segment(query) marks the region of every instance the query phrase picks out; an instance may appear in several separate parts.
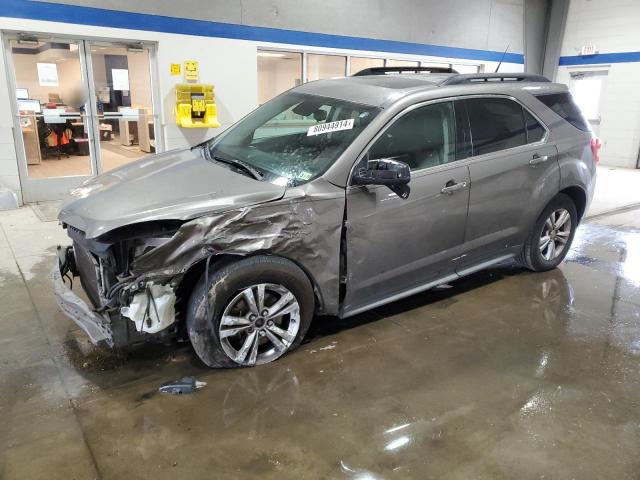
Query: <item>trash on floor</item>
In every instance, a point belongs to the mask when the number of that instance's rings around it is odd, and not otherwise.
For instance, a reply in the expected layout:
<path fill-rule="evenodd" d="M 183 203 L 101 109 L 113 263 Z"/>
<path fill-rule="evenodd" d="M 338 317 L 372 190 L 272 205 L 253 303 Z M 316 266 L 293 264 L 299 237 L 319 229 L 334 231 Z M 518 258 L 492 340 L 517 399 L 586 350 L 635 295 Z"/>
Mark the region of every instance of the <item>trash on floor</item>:
<path fill-rule="evenodd" d="M 181 379 L 169 382 L 162 384 L 159 388 L 159 392 L 162 393 L 179 395 L 182 394 L 188 394 L 193 393 L 196 389 L 200 389 L 206 385 L 206 382 L 198 381 L 193 377 L 185 377 Z"/>

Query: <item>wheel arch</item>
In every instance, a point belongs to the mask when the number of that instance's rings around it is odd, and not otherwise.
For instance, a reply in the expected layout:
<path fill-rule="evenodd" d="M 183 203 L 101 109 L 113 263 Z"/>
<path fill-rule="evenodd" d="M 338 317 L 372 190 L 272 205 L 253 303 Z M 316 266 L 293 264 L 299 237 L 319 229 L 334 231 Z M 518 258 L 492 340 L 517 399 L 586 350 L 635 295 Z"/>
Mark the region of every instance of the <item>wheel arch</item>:
<path fill-rule="evenodd" d="M 570 197 L 575 204 L 578 215 L 578 221 L 580 222 L 584 216 L 587 203 L 587 194 L 580 186 L 574 185 L 575 186 L 570 186 L 563 189 L 558 193 L 564 194 Z"/>
<path fill-rule="evenodd" d="M 250 257 L 262 256 L 277 257 L 289 261 L 298 267 L 310 281 L 314 294 L 315 305 L 314 310 L 314 314 L 321 313 L 324 311 L 324 303 L 321 291 L 316 280 L 304 266 L 294 259 L 285 256 L 272 254 L 264 252 L 257 252 L 250 255 L 226 254 L 215 254 L 210 261 L 209 269 L 217 269 L 239 260 Z M 205 258 L 191 265 L 185 274 L 177 289 L 176 295 L 181 300 L 180 305 L 186 307 L 191 293 L 205 270 L 207 259 Z"/>

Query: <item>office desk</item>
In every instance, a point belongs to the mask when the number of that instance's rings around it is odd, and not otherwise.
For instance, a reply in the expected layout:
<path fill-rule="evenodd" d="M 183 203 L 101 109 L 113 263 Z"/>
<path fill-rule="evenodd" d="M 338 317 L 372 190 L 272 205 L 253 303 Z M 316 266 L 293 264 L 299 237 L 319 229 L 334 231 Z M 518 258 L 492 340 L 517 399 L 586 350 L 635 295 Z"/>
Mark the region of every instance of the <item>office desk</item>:
<path fill-rule="evenodd" d="M 25 150 L 26 161 L 28 165 L 33 165 L 40 164 L 42 159 L 41 154 L 38 128 L 36 116 L 32 115 L 33 116 L 25 116 L 21 117 L 21 128 Z"/>

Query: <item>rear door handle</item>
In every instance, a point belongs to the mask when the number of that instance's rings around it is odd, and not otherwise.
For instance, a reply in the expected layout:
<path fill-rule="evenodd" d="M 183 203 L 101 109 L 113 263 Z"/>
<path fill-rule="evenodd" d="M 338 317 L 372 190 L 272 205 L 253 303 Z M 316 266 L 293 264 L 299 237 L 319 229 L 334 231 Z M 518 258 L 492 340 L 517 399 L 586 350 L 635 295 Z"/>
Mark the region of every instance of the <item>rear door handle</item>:
<path fill-rule="evenodd" d="M 467 187 L 467 182 L 465 181 L 457 183 L 456 184 L 454 180 L 449 180 L 441 190 L 442 195 L 443 194 L 448 194 L 450 195 L 457 191 L 461 190 Z"/>
<path fill-rule="evenodd" d="M 529 160 L 529 165 L 534 166 L 545 162 L 549 159 L 548 155 L 544 155 L 534 154 L 530 161 Z"/>

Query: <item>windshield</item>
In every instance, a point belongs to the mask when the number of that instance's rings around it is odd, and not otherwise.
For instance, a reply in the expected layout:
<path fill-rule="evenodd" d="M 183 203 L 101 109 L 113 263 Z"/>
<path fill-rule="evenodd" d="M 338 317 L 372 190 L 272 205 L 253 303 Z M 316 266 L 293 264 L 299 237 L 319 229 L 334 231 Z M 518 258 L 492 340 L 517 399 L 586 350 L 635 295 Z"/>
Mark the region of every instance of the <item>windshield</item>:
<path fill-rule="evenodd" d="M 209 147 L 210 157 L 215 160 L 240 163 L 246 173 L 247 166 L 262 174 L 262 180 L 282 185 L 295 186 L 309 181 L 323 174 L 378 113 L 380 109 L 330 98 L 289 92 L 279 96 L 263 105 L 247 116 L 218 139 L 213 140 Z"/>

